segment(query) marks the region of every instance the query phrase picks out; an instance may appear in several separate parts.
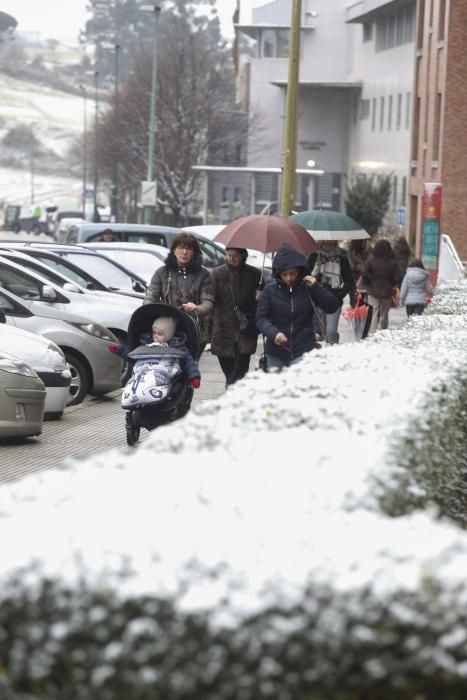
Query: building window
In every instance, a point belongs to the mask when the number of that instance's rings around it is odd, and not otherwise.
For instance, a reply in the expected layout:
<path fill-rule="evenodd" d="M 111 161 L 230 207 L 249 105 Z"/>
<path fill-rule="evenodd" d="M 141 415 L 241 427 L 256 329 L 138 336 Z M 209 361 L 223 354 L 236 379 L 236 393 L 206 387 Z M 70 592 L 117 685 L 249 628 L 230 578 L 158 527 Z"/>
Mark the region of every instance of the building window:
<path fill-rule="evenodd" d="M 397 102 L 396 123 L 396 129 L 400 129 L 401 127 L 402 113 L 402 94 L 398 94 L 397 97 Z"/>
<path fill-rule="evenodd" d="M 395 209 L 397 206 L 398 185 L 398 177 L 397 175 L 393 177 L 392 193 L 393 197 L 393 208 Z"/>
<path fill-rule="evenodd" d="M 289 53 L 289 30 L 275 30 L 269 29 L 263 31 L 261 44 L 262 48 L 261 53 L 261 57 L 266 58 L 287 58 Z"/>
<path fill-rule="evenodd" d="M 376 120 L 376 106 L 377 108 L 376 98 L 372 98 L 372 113 L 371 130 L 373 131 L 375 130 Z"/>
<path fill-rule="evenodd" d="M 376 51 L 383 51 L 414 41 L 416 24 L 416 5 L 415 3 L 409 7 L 404 7 L 382 17 L 376 23 Z"/>
<path fill-rule="evenodd" d="M 411 92 L 407 92 L 406 95 L 405 117 L 405 128 L 408 129 L 410 128 L 411 106 Z"/>
<path fill-rule="evenodd" d="M 240 187 L 235 187 L 234 190 L 234 201 L 241 201 L 242 199 L 242 191 Z"/>
<path fill-rule="evenodd" d="M 222 192 L 221 199 L 222 202 L 229 202 L 229 187 L 227 186 L 223 186 L 221 192 Z"/>
<path fill-rule="evenodd" d="M 363 42 L 368 42 L 372 40 L 373 28 L 372 22 L 368 22 L 363 24 Z"/>
<path fill-rule="evenodd" d="M 443 41 L 445 37 L 445 26 L 446 4 L 446 0 L 440 0 L 439 6 L 438 25 L 438 40 Z"/>
<path fill-rule="evenodd" d="M 362 120 L 364 119 L 368 119 L 370 115 L 370 100 L 368 99 L 361 99 L 360 102 L 359 118 Z"/>
<path fill-rule="evenodd" d="M 380 114 L 379 127 L 380 131 L 383 130 L 384 126 L 385 105 L 385 100 L 384 96 L 380 98 Z"/>
<path fill-rule="evenodd" d="M 433 160 L 437 161 L 439 160 L 440 146 L 440 131 L 441 117 L 442 95 L 441 93 L 437 93 L 436 98 L 434 124 L 433 133 L 434 131 L 433 146 Z"/>
<path fill-rule="evenodd" d="M 391 94 L 388 99 L 388 109 L 387 126 L 388 130 L 392 130 L 392 122 L 393 102 L 393 97 Z"/>
<path fill-rule="evenodd" d="M 406 206 L 407 188 L 407 177 L 403 175 L 402 182 L 402 186 L 401 197 L 400 202 L 401 206 Z"/>
<path fill-rule="evenodd" d="M 236 164 L 237 166 L 241 165 L 242 159 L 242 145 L 240 144 L 236 144 L 235 152 L 236 154 Z"/>

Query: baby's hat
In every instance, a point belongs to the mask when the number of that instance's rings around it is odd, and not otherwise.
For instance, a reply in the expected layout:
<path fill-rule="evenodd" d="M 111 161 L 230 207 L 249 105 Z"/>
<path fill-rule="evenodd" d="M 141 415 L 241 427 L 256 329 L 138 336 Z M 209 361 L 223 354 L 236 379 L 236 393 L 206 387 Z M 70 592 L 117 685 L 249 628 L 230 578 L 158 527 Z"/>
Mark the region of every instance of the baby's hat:
<path fill-rule="evenodd" d="M 175 319 L 171 317 L 165 317 L 163 316 L 156 319 L 152 325 L 152 329 L 157 328 L 165 333 L 166 338 L 166 342 L 170 341 L 174 334 L 175 333 L 176 323 Z"/>

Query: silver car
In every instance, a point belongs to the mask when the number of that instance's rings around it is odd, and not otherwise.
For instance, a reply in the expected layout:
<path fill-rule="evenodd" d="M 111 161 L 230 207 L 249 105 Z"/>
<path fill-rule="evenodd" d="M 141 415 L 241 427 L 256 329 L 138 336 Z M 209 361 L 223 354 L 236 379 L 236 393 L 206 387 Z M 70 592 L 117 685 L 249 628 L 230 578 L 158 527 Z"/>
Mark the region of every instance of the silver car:
<path fill-rule="evenodd" d="M 44 384 L 32 368 L 17 358 L 5 352 L 0 352 L 0 439 L 22 437 L 28 437 L 40 435 L 42 431 L 44 409 L 46 394 Z"/>
<path fill-rule="evenodd" d="M 122 362 L 121 358 L 108 350 L 109 343 L 115 343 L 119 340 L 106 328 L 88 318 L 33 302 L 25 302 L 20 298 L 4 289 L 0 289 L 0 322 L 3 313 L 7 324 L 38 334 L 54 342 L 62 349 L 71 372 L 71 381 L 68 391 L 67 406 L 79 404 L 88 393 L 94 396 L 104 394 L 119 388 L 121 384 Z"/>
<path fill-rule="evenodd" d="M 66 404 L 71 378 L 71 374 L 62 351 L 54 342 L 41 336 L 22 329 L 12 327 L 5 324 L 0 324 L 0 351 L 8 353 L 18 358 L 33 368 L 44 384 L 46 392 L 44 419 L 55 420 L 62 417 Z"/>

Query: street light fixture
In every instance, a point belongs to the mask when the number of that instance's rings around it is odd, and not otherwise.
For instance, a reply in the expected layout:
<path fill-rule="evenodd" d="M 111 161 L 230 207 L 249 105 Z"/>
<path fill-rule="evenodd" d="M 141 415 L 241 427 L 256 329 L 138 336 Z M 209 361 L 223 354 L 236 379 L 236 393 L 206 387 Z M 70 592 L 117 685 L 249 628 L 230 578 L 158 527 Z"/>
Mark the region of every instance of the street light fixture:
<path fill-rule="evenodd" d="M 148 224 L 152 223 L 152 212 L 155 207 L 157 194 L 156 182 L 153 178 L 154 152 L 155 148 L 157 123 L 156 116 L 157 71 L 157 44 L 159 17 L 161 8 L 159 2 L 152 2 L 151 4 L 147 3 L 141 5 L 139 9 L 143 12 L 150 12 L 154 14 L 153 42 L 151 97 L 148 139 L 147 173 L 146 182 L 142 182 L 142 203 L 144 206 L 144 222 Z"/>
<path fill-rule="evenodd" d="M 98 223 L 100 222 L 100 215 L 98 210 L 97 201 L 98 175 L 98 110 L 99 106 L 98 101 L 98 79 L 99 73 L 96 69 L 94 72 L 95 86 L 95 117 L 94 140 L 94 181 L 93 204 L 93 222 Z"/>
<path fill-rule="evenodd" d="M 114 222 L 118 221 L 118 154 L 117 149 L 115 146 L 112 150 L 113 155 L 112 162 L 112 186 L 111 209 L 111 221 Z M 114 138 L 118 139 L 118 115 L 119 101 L 118 97 L 119 79 L 119 55 L 120 45 L 116 43 L 114 47 L 115 55 L 115 73 L 114 77 L 115 81 L 114 90 L 114 109 L 113 113 L 114 117 Z"/>
<path fill-rule="evenodd" d="M 82 185 L 82 208 L 83 218 L 86 219 L 86 204 L 87 182 L 87 94 L 86 87 L 81 83 L 79 87 L 83 97 L 83 171 L 82 176 L 83 180 Z"/>

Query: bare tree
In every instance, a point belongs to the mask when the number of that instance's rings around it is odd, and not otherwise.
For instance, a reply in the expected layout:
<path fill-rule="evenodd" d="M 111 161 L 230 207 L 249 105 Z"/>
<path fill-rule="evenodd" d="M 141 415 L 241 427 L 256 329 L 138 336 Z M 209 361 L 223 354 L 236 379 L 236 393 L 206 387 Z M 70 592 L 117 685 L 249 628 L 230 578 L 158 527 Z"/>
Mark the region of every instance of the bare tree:
<path fill-rule="evenodd" d="M 173 13 L 165 13 L 158 48 L 157 121 L 154 176 L 158 185 L 158 209 L 170 211 L 174 223 L 181 223 L 189 204 L 195 198 L 197 191 L 197 173 L 191 169 L 193 165 L 207 162 L 208 157 L 219 160 L 229 143 L 231 152 L 233 142 L 246 136 L 237 132 L 245 127 L 228 115 L 235 112 L 235 85 L 231 52 L 221 39 L 218 29 L 218 21 L 197 15 L 190 3 L 176 0 Z M 140 55 L 136 60 L 133 72 L 119 92 L 117 106 L 114 97 L 99 126 L 98 141 L 99 167 L 109 172 L 114 159 L 118 161 L 120 194 L 132 199 L 147 170 L 148 129 L 150 106 L 152 62 L 150 51 Z"/>

